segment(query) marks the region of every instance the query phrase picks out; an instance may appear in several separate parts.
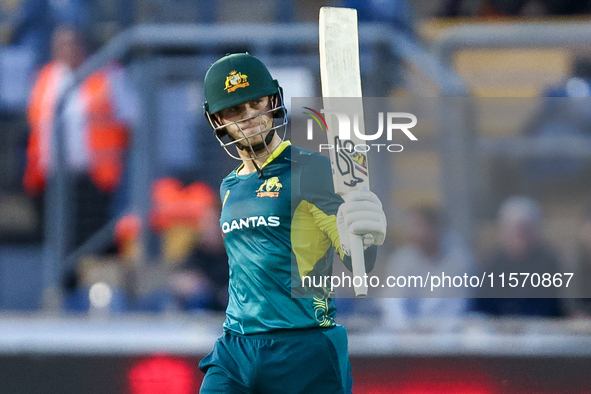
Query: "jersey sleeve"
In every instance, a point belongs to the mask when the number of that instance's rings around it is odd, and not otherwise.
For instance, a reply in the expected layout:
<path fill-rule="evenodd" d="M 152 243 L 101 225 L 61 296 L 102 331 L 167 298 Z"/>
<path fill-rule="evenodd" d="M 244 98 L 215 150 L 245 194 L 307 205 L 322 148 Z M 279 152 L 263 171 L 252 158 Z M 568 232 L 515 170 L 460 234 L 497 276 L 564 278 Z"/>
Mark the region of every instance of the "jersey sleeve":
<path fill-rule="evenodd" d="M 329 158 L 316 154 L 311 154 L 308 163 L 303 167 L 300 182 L 300 188 L 303 199 L 309 203 L 309 210 L 313 217 L 315 225 L 329 238 L 335 250 L 339 255 L 348 271 L 352 270 L 351 260 L 350 256 L 345 255 L 342 249 L 336 223 L 336 216 L 339 207 L 343 202 L 342 197 L 334 192 L 334 187 Z M 365 259 L 366 271 L 370 272 L 374 267 L 377 254 L 377 246 L 372 246 L 364 251 Z"/>
<path fill-rule="evenodd" d="M 329 159 L 321 155 L 311 154 L 303 168 L 300 179 L 300 190 L 303 198 L 309 205 L 309 210 L 313 217 L 315 225 L 328 237 L 338 254 L 343 258 L 343 253 L 340 246 L 340 242 L 336 224 L 336 215 L 339 207 L 343 202 L 342 197 L 334 192 L 333 183 Z"/>

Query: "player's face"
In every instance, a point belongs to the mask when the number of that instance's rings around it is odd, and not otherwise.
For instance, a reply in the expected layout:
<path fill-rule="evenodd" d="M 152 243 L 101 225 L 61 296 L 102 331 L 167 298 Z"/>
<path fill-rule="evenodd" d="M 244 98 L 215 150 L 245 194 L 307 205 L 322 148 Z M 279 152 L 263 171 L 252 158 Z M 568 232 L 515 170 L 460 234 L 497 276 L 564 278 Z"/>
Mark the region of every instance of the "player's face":
<path fill-rule="evenodd" d="M 270 112 L 271 108 L 271 102 L 268 95 L 236 106 L 225 109 L 219 112 L 220 122 L 227 125 L 225 129 L 230 136 L 239 143 L 244 146 L 253 146 L 262 142 L 273 125 L 273 112 Z"/>

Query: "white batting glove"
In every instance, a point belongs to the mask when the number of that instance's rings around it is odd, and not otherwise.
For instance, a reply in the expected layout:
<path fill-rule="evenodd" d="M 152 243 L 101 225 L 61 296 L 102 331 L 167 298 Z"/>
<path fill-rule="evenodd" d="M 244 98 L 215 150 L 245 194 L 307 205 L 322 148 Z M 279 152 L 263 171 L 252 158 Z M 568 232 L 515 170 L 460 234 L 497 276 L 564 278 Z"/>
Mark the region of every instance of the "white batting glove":
<path fill-rule="evenodd" d="M 337 213 L 337 228 L 339 235 L 342 250 L 346 255 L 350 255 L 350 248 L 349 233 L 363 236 L 364 248 L 374 245 L 382 245 L 385 239 L 387 226 L 385 214 L 383 210 L 381 201 L 373 192 L 358 190 L 354 190 L 344 195 L 344 202 L 340 206 Z"/>

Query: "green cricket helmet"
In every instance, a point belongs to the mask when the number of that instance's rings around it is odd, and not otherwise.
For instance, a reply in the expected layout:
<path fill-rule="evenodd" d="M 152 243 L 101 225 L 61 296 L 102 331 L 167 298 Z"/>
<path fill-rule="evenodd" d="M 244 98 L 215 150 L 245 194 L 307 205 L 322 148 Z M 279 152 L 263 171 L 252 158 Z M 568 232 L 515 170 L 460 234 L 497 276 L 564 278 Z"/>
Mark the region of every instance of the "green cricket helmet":
<path fill-rule="evenodd" d="M 216 137 L 232 158 L 241 159 L 228 151 L 229 146 L 234 145 L 240 149 L 249 149 L 256 156 L 255 151 L 265 149 L 278 128 L 283 127 L 285 132 L 287 121 L 287 113 L 284 103 L 282 90 L 277 80 L 273 79 L 266 66 L 257 58 L 247 53 L 238 53 L 227 55 L 214 62 L 205 75 L 204 84 L 205 101 L 204 108 L 206 117 Z M 233 139 L 229 137 L 225 129 L 228 125 L 222 125 L 216 115 L 219 111 L 266 96 L 270 96 L 272 108 L 264 113 L 270 113 L 276 120 L 270 132 L 262 143 L 254 146 L 248 143 L 248 138 Z M 233 123 L 238 124 L 248 119 L 242 119 Z M 246 141 L 246 147 L 239 142 Z M 269 131 L 264 129 L 261 133 Z"/>
<path fill-rule="evenodd" d="M 224 56 L 213 64 L 207 72 L 204 81 L 205 101 L 205 110 L 211 115 L 224 109 L 262 97 L 278 94 L 280 90 L 278 82 L 274 80 L 265 65 L 257 58 L 247 53 L 238 53 Z"/>

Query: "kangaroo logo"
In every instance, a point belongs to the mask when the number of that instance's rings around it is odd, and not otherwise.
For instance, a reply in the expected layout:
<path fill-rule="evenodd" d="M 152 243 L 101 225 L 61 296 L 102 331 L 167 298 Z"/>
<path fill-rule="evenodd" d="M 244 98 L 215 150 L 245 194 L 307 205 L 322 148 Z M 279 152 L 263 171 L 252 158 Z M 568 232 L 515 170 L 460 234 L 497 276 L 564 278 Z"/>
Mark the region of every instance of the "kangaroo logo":
<path fill-rule="evenodd" d="M 338 136 L 334 136 L 334 144 L 337 148 L 336 157 L 335 158 L 338 170 L 343 177 L 344 183 L 346 186 L 353 187 L 359 183 L 364 182 L 364 179 L 358 176 L 359 172 L 367 177 L 367 158 L 365 153 L 354 150 L 355 145 L 353 141 L 349 140 L 341 140 Z"/>
<path fill-rule="evenodd" d="M 283 187 L 278 177 L 271 177 L 263 182 L 260 186 L 256 191 L 257 193 L 257 197 L 278 197 L 280 189 Z"/>

